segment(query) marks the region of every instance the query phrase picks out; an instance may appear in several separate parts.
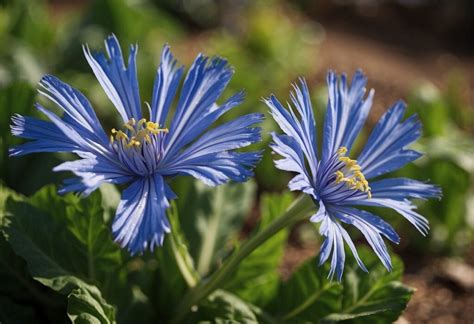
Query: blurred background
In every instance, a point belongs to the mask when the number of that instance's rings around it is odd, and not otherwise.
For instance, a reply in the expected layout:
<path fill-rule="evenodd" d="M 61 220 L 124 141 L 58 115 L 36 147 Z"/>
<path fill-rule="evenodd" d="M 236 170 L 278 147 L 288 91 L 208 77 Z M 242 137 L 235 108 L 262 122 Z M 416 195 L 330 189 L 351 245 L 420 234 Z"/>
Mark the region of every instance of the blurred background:
<path fill-rule="evenodd" d="M 416 148 L 427 155 L 396 174 L 439 184 L 443 190 L 443 200 L 418 203 L 421 213 L 431 221 L 431 232 L 425 239 L 398 215 L 377 213 L 392 222 L 402 238 L 400 246 L 392 246 L 393 252 L 401 256 L 406 266 L 404 282 L 418 289 L 399 322 L 473 323 L 474 309 L 474 140 L 473 80 L 474 62 L 474 2 L 469 0 L 325 0 L 321 1 L 179 0 L 31 1 L 25 0 L 9 1 L 1 0 L 0 6 L 0 182 L 28 196 L 47 183 L 58 183 L 65 175 L 53 173 L 51 169 L 68 155 L 39 154 L 12 160 L 7 158 L 7 147 L 19 142 L 9 134 L 9 118 L 14 112 L 34 116 L 33 102 L 44 100 L 36 95 L 36 84 L 44 73 L 54 74 L 80 90 L 89 98 L 107 130 L 119 124 L 115 111 L 92 74 L 82 53 L 81 44 L 87 43 L 94 49 L 103 49 L 103 39 L 112 32 L 118 36 L 125 52 L 129 43 L 139 43 L 138 70 L 142 99 L 149 101 L 155 72 L 164 42 L 170 45 L 179 62 L 188 66 L 199 52 L 226 57 L 237 70 L 226 95 L 246 89 L 246 102 L 221 121 L 249 112 L 267 111 L 259 98 L 273 93 L 283 100 L 287 100 L 291 82 L 302 76 L 306 78 L 312 93 L 317 123 L 322 124 L 326 103 L 325 74 L 330 69 L 351 74 L 359 67 L 369 76 L 368 86 L 376 90 L 374 105 L 364 137 L 385 110 L 400 97 L 408 103 L 410 113 L 418 113 L 424 125 L 424 133 Z M 320 242 L 313 225 L 304 223 L 293 229 L 280 272 L 285 278 L 298 264 L 317 253 Z M 268 149 L 269 131 L 276 127 L 268 118 L 264 124 L 264 140 L 259 149 L 265 149 L 265 157 L 256 172 L 257 192 L 284 191 L 290 176 L 275 169 Z M 258 218 L 257 213 L 250 213 L 242 236 L 250 231 Z M 179 194 L 181 182 L 174 188 Z"/>

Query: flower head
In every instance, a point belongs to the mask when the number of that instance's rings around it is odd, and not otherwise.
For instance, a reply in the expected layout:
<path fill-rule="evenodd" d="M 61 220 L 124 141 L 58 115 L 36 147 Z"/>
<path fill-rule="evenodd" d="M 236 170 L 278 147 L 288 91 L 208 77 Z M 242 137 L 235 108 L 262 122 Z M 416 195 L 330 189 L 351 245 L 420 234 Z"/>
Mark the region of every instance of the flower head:
<path fill-rule="evenodd" d="M 402 121 L 406 105 L 401 101 L 396 102 L 382 117 L 376 125 L 359 155 L 356 159 L 351 149 L 365 122 L 372 104 L 373 90 L 365 97 L 366 77 L 358 70 L 349 85 L 344 74 L 338 78 L 334 72 L 329 72 L 327 78 L 329 96 L 328 105 L 323 128 L 322 151 L 317 150 L 316 127 L 308 90 L 305 80 L 301 79 L 301 88 L 295 85 L 290 97 L 297 115 L 291 106 L 286 110 L 274 96 L 265 99 L 273 117 L 285 135 L 272 134 L 273 139 L 272 150 L 282 158 L 275 161 L 276 168 L 297 173 L 289 183 L 289 189 L 304 192 L 312 197 L 319 205 L 319 211 L 311 217 L 311 221 L 320 223 L 320 234 L 325 237 L 320 253 L 320 265 L 331 257 L 330 277 L 336 276 L 341 281 L 345 260 L 344 242 L 348 245 L 361 268 L 367 271 L 356 249 L 343 224 L 351 224 L 360 230 L 387 269 L 391 270 L 391 259 L 382 237 L 399 244 L 399 237 L 392 226 L 379 217 L 359 207 L 372 206 L 390 208 L 402 215 L 424 235 L 428 232 L 428 220 L 416 212 L 410 198 L 418 198 L 423 199 L 440 196 L 440 190 L 435 186 L 407 178 L 374 179 L 384 174 L 398 169 L 421 156 L 418 152 L 405 147 L 418 139 L 421 133 L 421 125 L 414 115 Z"/>
<path fill-rule="evenodd" d="M 173 118 L 168 118 L 170 108 L 178 91 L 178 87 L 184 71 L 183 67 L 178 67 L 168 47 L 164 48 L 154 84 L 151 103 L 143 114 L 136 69 L 137 46 L 131 46 L 127 67 L 117 38 L 112 35 L 105 40 L 108 58 L 102 53 L 92 53 L 87 46 L 83 47 L 85 56 L 99 82 L 122 118 L 123 124 L 107 132 L 103 129 L 90 103 L 80 92 L 52 76 L 46 75 L 40 81 L 41 93 L 57 105 L 64 113 L 61 118 L 37 103 L 36 108 L 47 117 L 48 121 L 17 115 L 13 116 L 11 129 L 14 135 L 32 140 L 9 150 L 12 157 L 37 152 L 74 152 L 82 159 L 66 162 L 56 167 L 53 171 L 72 171 L 77 177 L 65 181 L 60 193 L 73 191 L 88 195 L 103 183 L 128 184 L 122 195 L 112 227 L 114 239 L 133 254 L 162 245 L 165 234 L 171 230 L 165 214 L 170 202 L 175 196 L 168 184 L 168 179 L 181 174 L 190 175 L 212 186 L 222 184 L 230 180 L 241 182 L 253 175 L 251 170 L 261 156 L 258 152 L 236 152 L 235 149 L 247 146 L 260 140 L 260 128 L 251 126 L 262 121 L 262 114 L 249 114 L 209 130 L 210 126 L 221 116 L 243 101 L 243 93 L 238 93 L 221 104 L 216 103 L 233 75 L 233 71 L 224 59 L 216 58 L 210 59 L 201 55 L 196 58 L 185 78 Z"/>

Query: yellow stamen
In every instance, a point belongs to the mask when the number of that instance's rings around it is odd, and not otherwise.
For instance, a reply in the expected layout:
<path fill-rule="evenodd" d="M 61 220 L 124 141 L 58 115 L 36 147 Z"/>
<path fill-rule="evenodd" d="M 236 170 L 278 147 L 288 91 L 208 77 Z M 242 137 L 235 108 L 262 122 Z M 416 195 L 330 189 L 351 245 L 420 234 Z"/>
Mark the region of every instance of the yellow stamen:
<path fill-rule="evenodd" d="M 128 123 L 124 124 L 123 126 L 134 134 L 136 132 L 134 127 Z"/>
<path fill-rule="evenodd" d="M 112 145 L 117 140 L 121 140 L 121 142 L 125 148 L 139 147 L 145 142 L 152 143 L 152 136 L 156 135 L 162 132 L 164 133 L 168 133 L 168 129 L 164 128 L 159 128 L 159 126 L 156 122 L 148 121 L 145 118 L 141 119 L 138 122 L 133 118 L 123 125 L 124 131 L 113 128 L 111 130 L 110 141 Z"/>
<path fill-rule="evenodd" d="M 359 164 L 357 164 L 357 160 L 353 160 L 346 156 L 345 155 L 348 151 L 346 147 L 340 147 L 337 151 L 339 161 L 343 162 L 345 165 L 342 169 L 335 172 L 336 177 L 335 182 L 337 184 L 344 182 L 350 189 L 357 190 L 367 193 L 369 200 L 372 197 L 371 190 Z"/>
<path fill-rule="evenodd" d="M 345 147 L 340 147 L 337 151 L 338 154 L 341 155 L 345 155 L 347 152 L 347 148 Z"/>

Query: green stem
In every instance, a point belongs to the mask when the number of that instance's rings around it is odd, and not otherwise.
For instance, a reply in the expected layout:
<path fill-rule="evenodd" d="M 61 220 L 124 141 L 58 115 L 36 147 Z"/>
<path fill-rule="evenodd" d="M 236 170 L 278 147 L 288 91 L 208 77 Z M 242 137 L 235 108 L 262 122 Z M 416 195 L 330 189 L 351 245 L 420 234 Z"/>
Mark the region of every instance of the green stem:
<path fill-rule="evenodd" d="M 315 205 L 311 198 L 307 195 L 302 195 L 288 208 L 286 212 L 274 220 L 266 227 L 255 235 L 246 240 L 228 259 L 224 261 L 223 265 L 206 280 L 200 281 L 193 289 L 189 290 L 178 307 L 175 318 L 172 320 L 172 324 L 181 322 L 193 305 L 198 304 L 202 299 L 206 297 L 219 287 L 235 270 L 242 260 L 245 258 L 264 242 L 284 228 L 294 224 L 298 221 L 303 219 L 315 210 Z"/>

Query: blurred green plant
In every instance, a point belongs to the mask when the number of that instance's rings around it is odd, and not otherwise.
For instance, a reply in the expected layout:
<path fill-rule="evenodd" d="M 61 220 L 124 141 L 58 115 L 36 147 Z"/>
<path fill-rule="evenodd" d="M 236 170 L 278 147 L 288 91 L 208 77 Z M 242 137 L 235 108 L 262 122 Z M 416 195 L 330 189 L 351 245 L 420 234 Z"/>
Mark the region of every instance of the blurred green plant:
<path fill-rule="evenodd" d="M 72 195 L 58 196 L 54 186 L 46 186 L 28 199 L 4 187 L 0 187 L 0 260 L 9 266 L 0 271 L 1 278 L 9 278 L 9 284 L 0 286 L 1 305 L 10 305 L 9 309 L 22 309 L 22 320 L 31 321 L 39 318 L 46 322 L 67 322 L 57 314 L 65 314 L 74 323 L 113 323 L 133 320 L 143 322 L 168 322 L 188 289 L 204 279 L 194 267 L 204 256 L 198 254 L 196 259 L 187 249 L 189 240 L 185 233 L 195 225 L 184 220 L 200 216 L 189 211 L 189 206 L 197 206 L 203 197 L 196 195 L 188 196 L 186 206 L 173 206 L 168 215 L 173 226 L 164 246 L 155 252 L 132 258 L 112 241 L 103 201 L 109 199 L 97 192 L 85 200 Z M 370 274 L 362 274 L 354 261 L 348 263 L 343 285 L 325 279 L 329 266 L 317 267 L 315 260 L 310 260 L 297 270 L 287 282 L 282 282 L 277 270 L 282 258 L 288 230 L 284 230 L 261 245 L 238 265 L 234 276 L 224 285 L 199 302 L 195 310 L 187 315 L 183 322 L 209 321 L 218 323 L 223 321 L 276 322 L 312 321 L 331 322 L 345 320 L 385 322 L 395 320 L 406 305 L 413 290 L 398 282 L 404 267 L 396 257 L 393 272 L 386 272 L 375 256 L 361 250 L 367 266 L 372 269 Z M 260 204 L 261 222 L 252 235 L 256 235 L 287 209 L 293 198 L 288 192 L 283 195 L 265 195 Z M 227 202 L 229 209 L 238 210 L 247 204 L 245 194 L 239 194 Z M 222 190 L 237 193 L 245 192 L 244 185 L 226 185 Z M 227 237 L 219 246 L 238 249 L 238 245 L 232 237 Z M 1 311 L 0 320 L 8 322 L 17 318 L 10 311 Z M 206 240 L 207 232 L 197 232 L 201 242 Z M 225 227 L 218 226 L 218 237 L 226 233 Z M 22 291 L 19 296 L 11 291 Z"/>
<path fill-rule="evenodd" d="M 454 78 L 444 92 L 440 92 L 433 84 L 426 83 L 415 89 L 409 100 L 409 110 L 418 114 L 423 124 L 424 134 L 416 148 L 426 154 L 423 158 L 403 169 L 398 175 L 423 179 L 428 179 L 442 188 L 443 196 L 441 200 L 420 203 L 421 213 L 427 216 L 430 221 L 432 229 L 429 240 L 415 240 L 417 246 L 423 249 L 431 246 L 433 252 L 447 254 L 462 255 L 472 243 L 474 238 L 474 216 L 472 208 L 467 204 L 474 199 L 473 193 L 474 173 L 474 141 L 472 135 L 468 132 L 474 128 L 474 121 L 469 115 L 470 109 L 461 98 L 459 91 L 452 90 L 463 88 Z"/>

